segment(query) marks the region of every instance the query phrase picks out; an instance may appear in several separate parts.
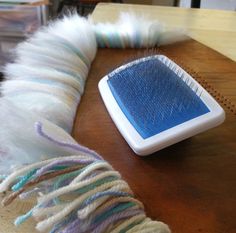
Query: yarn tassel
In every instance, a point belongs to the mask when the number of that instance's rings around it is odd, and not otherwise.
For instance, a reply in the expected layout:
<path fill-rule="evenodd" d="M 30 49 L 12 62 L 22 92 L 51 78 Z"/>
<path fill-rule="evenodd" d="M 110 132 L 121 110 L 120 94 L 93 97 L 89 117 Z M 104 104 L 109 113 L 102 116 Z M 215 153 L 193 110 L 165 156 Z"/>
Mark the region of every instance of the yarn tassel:
<path fill-rule="evenodd" d="M 142 203 L 135 199 L 134 195 L 129 186 L 121 177 L 119 173 L 113 169 L 111 165 L 104 161 L 101 156 L 77 144 L 72 144 L 73 147 L 79 148 L 77 153 L 69 156 L 50 159 L 24 166 L 6 177 L 2 177 L 3 180 L 0 186 L 1 193 L 6 190 L 12 190 L 2 201 L 3 206 L 11 204 L 17 197 L 22 196 L 27 200 L 29 192 L 41 192 L 36 204 L 30 211 L 19 217 L 15 220 L 15 225 L 20 225 L 29 218 L 34 217 L 38 222 L 35 228 L 40 231 L 50 230 L 50 232 L 62 232 L 66 233 L 81 232 L 91 232 L 95 233 L 106 232 L 132 232 L 132 229 L 139 229 L 139 232 L 156 232 L 165 233 L 170 232 L 168 226 L 163 223 L 150 220 L 146 217 Z M 39 137 L 43 137 L 51 143 L 56 143 L 64 146 L 68 145 L 48 135 L 44 130 L 42 123 L 38 122 L 36 125 L 36 131 Z"/>

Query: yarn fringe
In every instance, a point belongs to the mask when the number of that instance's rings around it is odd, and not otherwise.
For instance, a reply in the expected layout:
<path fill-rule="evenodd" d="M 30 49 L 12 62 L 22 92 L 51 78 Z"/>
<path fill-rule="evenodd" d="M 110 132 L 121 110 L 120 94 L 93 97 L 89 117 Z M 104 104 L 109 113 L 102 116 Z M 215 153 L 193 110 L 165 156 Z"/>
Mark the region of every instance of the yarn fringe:
<path fill-rule="evenodd" d="M 169 233 L 170 231 L 167 225 L 161 222 L 151 220 L 146 216 L 143 204 L 135 198 L 128 184 L 122 179 L 120 174 L 112 168 L 113 167 L 93 151 L 87 150 L 84 147 L 77 145 L 82 151 L 74 155 L 49 159 L 19 168 L 7 177 L 3 177 L 3 181 L 0 185 L 0 192 L 10 190 L 10 193 L 2 201 L 3 206 L 9 205 L 18 197 L 23 197 L 26 199 L 35 195 L 37 198 L 37 202 L 33 208 L 23 215 L 18 217 L 15 221 L 16 226 L 21 224 L 31 217 L 35 218 L 38 222 L 36 226 L 37 230 L 42 232 L 47 231 L 51 233 L 57 232 L 72 233 L 93 232 L 91 233 L 108 232 L 116 233 L 121 232 L 146 232 Z M 53 139 L 44 132 L 42 123 L 38 122 L 36 128 L 40 136 L 47 140 Z"/>

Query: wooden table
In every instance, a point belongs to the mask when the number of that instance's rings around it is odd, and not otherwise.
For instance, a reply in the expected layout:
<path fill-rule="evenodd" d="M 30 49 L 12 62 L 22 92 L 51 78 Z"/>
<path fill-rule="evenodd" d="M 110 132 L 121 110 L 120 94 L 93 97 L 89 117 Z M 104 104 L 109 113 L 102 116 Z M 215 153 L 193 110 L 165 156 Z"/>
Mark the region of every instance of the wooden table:
<path fill-rule="evenodd" d="M 97 151 L 118 170 L 129 184 L 138 198 L 144 203 L 147 213 L 150 217 L 164 221 L 169 225 L 174 233 L 236 233 L 236 227 L 236 132 L 235 114 L 225 108 L 227 115 L 225 123 L 220 126 L 165 149 L 145 158 L 140 157 L 135 155 L 118 132 L 106 110 L 97 89 L 97 83 L 102 77 L 117 66 L 128 60 L 148 53 L 149 51 L 100 49 L 91 68 L 85 92 L 78 110 L 73 133 L 74 138 L 79 142 Z M 190 67 L 190 72 L 203 84 L 209 87 L 210 91 L 220 99 L 222 103 L 233 109 L 236 104 L 236 66 L 235 62 L 216 52 L 192 40 L 187 42 L 168 46 L 161 48 L 161 52 L 176 60 L 186 67 Z M 35 222 L 31 220 L 16 229 L 12 223 L 17 216 L 26 212 L 31 207 L 31 201 L 21 203 L 17 201 L 8 207 L 0 209 L 0 233 L 23 233 L 35 232 L 34 227 Z M 105 19 L 104 11 L 108 14 L 114 13 L 114 19 L 121 6 L 117 5 L 106 5 L 100 4 L 95 11 L 93 16 L 96 21 L 100 17 Z M 150 8 L 150 12 L 161 10 L 165 8 Z"/>

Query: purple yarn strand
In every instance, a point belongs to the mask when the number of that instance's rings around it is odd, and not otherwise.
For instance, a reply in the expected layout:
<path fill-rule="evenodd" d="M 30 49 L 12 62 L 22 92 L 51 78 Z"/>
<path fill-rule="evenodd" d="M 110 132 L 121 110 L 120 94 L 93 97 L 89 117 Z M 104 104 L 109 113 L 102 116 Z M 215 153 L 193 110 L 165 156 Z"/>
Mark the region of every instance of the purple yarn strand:
<path fill-rule="evenodd" d="M 74 163 L 79 164 L 85 164 L 93 162 L 95 160 L 86 160 L 65 158 L 65 159 L 58 161 L 54 161 L 38 170 L 36 173 L 36 176 L 40 176 L 47 172 L 48 171 L 52 168 L 56 166 L 69 164 L 73 163 L 74 165 Z"/>
<path fill-rule="evenodd" d="M 81 206 L 80 209 L 85 208 L 85 207 L 93 202 L 98 199 L 105 196 L 122 197 L 132 196 L 131 195 L 131 194 L 125 192 L 117 191 L 102 191 L 104 192 L 99 192 L 93 195 L 87 199 L 85 201 Z"/>
<path fill-rule="evenodd" d="M 54 138 L 50 136 L 46 133 L 43 130 L 43 126 L 41 122 L 36 122 L 35 125 L 36 131 L 40 136 L 57 145 L 63 147 L 68 148 L 81 152 L 86 153 L 91 155 L 95 158 L 99 160 L 103 160 L 103 158 L 98 154 L 94 151 L 89 149 L 89 148 L 82 146 L 78 144 L 75 144 L 63 142 L 59 141 Z"/>
<path fill-rule="evenodd" d="M 82 221 L 79 219 L 77 219 L 69 224 L 61 233 L 83 233 L 88 231 L 94 233 L 99 233 L 104 232 L 109 225 L 114 224 L 118 221 L 121 220 L 137 215 L 143 212 L 143 211 L 139 209 L 137 210 L 128 210 L 117 213 L 111 216 L 105 220 L 101 223 L 97 224 L 92 224 L 94 225 L 89 226 L 85 229 L 81 229 L 81 225 L 82 227 L 84 225 Z M 94 229 L 93 231 L 91 230 Z"/>
<path fill-rule="evenodd" d="M 75 233 L 80 233 L 84 232 L 80 230 L 81 220 L 79 219 L 77 219 L 72 222 L 65 228 L 59 233 L 68 233 L 75 232 L 73 233 L 77 232 Z"/>
<path fill-rule="evenodd" d="M 115 224 L 117 221 L 132 217 L 141 213 L 143 213 L 143 211 L 139 209 L 137 210 L 128 210 L 117 213 L 111 216 L 104 221 L 98 225 L 92 226 L 92 228 L 95 227 L 95 229 L 91 232 L 94 233 L 99 233 L 104 232 L 107 227 L 112 224 Z"/>
<path fill-rule="evenodd" d="M 72 221 L 70 225 L 67 225 L 69 226 L 65 228 L 61 233 L 69 233 L 67 232 L 77 226 L 79 225 L 77 224 L 81 224 L 81 220 L 79 219 L 74 220 L 73 223 Z M 103 212 L 103 213 L 117 206 L 117 203 L 115 203 L 111 205 L 106 208 Z M 93 228 L 97 225 L 101 223 L 99 221 L 98 223 L 94 223 L 93 226 Z M 81 233 L 81 230 L 77 231 L 80 233 Z M 96 214 L 93 219 L 97 216 Z M 91 225 L 90 228 L 92 228 Z"/>

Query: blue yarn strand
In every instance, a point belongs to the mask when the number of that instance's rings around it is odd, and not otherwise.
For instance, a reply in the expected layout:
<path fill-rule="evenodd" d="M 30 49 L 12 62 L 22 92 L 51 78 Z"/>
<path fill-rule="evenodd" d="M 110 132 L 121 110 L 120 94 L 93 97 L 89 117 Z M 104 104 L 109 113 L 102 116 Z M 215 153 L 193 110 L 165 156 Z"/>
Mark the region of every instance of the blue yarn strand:
<path fill-rule="evenodd" d="M 34 169 L 30 171 L 20 179 L 20 181 L 14 185 L 13 185 L 11 189 L 14 191 L 18 191 L 20 189 L 30 180 L 31 180 L 34 175 L 38 169 Z"/>

